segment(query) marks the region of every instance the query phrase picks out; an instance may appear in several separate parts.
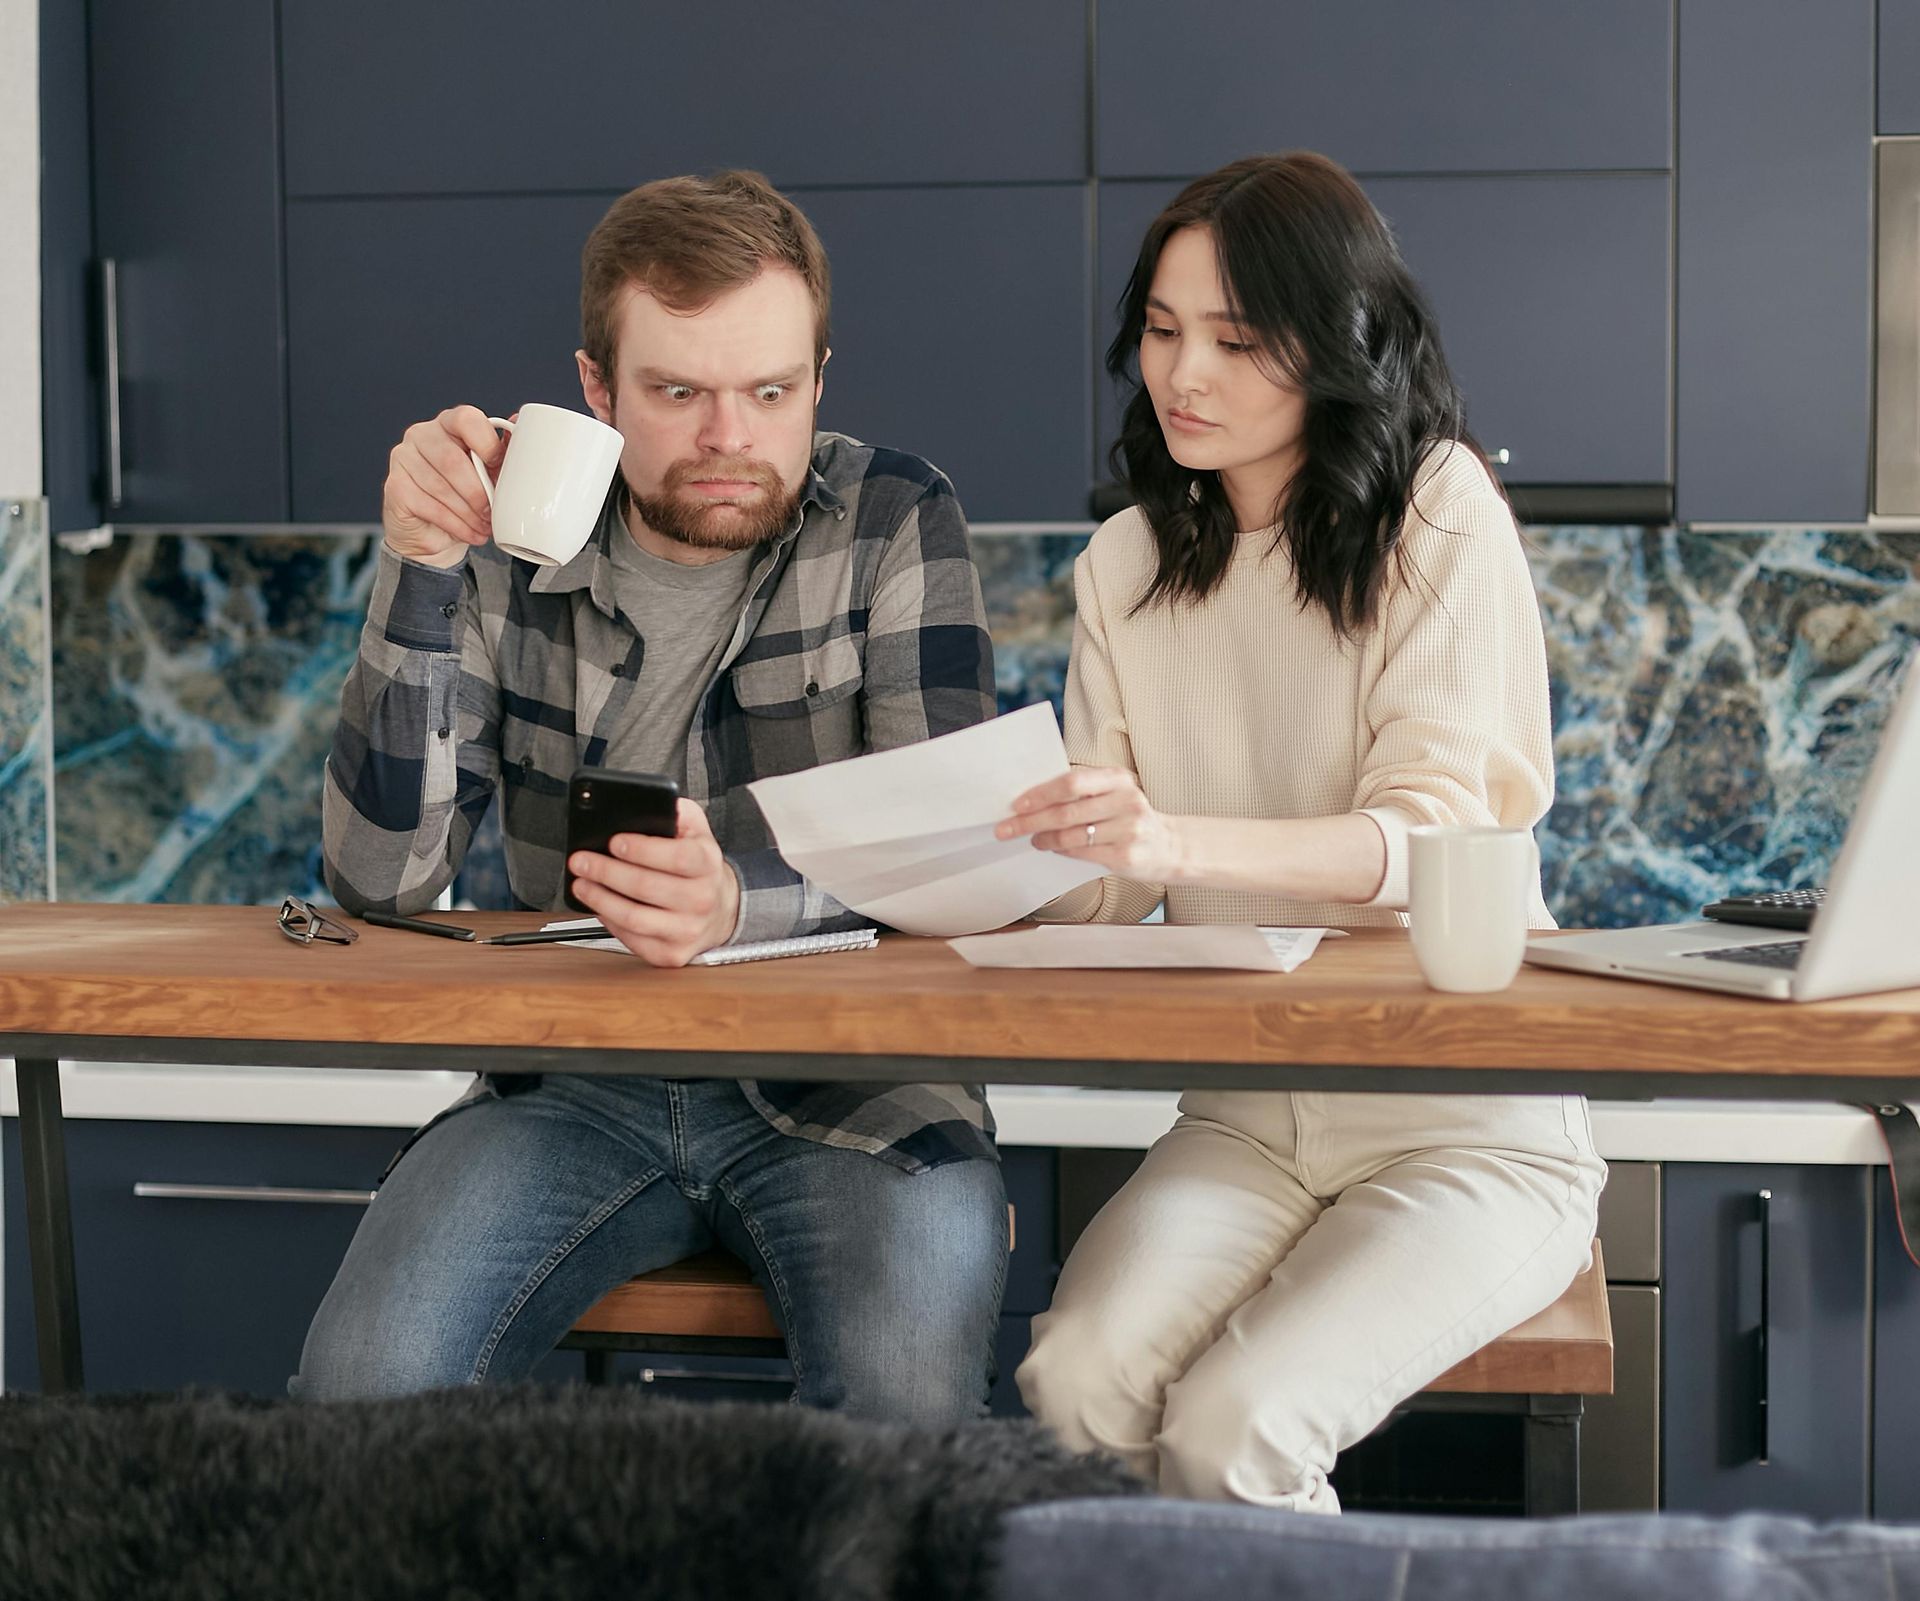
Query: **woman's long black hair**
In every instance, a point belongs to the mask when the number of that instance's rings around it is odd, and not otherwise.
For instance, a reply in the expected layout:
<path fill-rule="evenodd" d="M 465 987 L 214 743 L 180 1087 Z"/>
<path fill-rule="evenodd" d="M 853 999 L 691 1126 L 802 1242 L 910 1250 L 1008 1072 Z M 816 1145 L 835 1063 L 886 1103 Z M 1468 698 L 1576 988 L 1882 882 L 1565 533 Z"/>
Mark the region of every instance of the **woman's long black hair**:
<path fill-rule="evenodd" d="M 1164 243 L 1182 228 L 1201 227 L 1211 236 L 1224 290 L 1267 372 L 1305 391 L 1303 461 L 1270 517 L 1291 557 L 1300 603 L 1323 609 L 1340 635 L 1351 637 L 1373 621 L 1388 559 L 1397 552 L 1416 470 L 1430 446 L 1457 439 L 1486 459 L 1465 429 L 1463 402 L 1445 361 L 1432 311 L 1407 269 L 1384 222 L 1353 178 L 1335 162 L 1310 152 L 1245 157 L 1189 184 L 1150 225 L 1121 303 L 1121 325 L 1105 359 L 1114 380 L 1134 387 L 1111 459 L 1151 526 L 1158 549 L 1158 573 L 1134 607 L 1203 598 L 1222 580 L 1234 548 L 1237 525 L 1218 473 L 1184 468 L 1172 458 L 1137 365 L 1154 275 Z"/>

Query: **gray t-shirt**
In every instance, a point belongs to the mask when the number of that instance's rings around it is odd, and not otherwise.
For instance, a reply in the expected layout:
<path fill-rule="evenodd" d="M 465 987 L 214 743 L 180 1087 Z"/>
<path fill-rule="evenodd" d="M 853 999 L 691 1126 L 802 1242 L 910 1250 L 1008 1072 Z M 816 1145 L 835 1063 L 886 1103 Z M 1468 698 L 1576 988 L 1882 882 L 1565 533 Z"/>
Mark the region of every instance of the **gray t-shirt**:
<path fill-rule="evenodd" d="M 615 602 L 647 643 L 628 722 L 611 737 L 603 765 L 614 769 L 665 774 L 686 786 L 686 741 L 698 703 L 731 643 L 740 618 L 759 549 L 745 550 L 706 565 L 690 566 L 667 561 L 641 549 L 626 529 L 617 526 L 609 542 Z"/>

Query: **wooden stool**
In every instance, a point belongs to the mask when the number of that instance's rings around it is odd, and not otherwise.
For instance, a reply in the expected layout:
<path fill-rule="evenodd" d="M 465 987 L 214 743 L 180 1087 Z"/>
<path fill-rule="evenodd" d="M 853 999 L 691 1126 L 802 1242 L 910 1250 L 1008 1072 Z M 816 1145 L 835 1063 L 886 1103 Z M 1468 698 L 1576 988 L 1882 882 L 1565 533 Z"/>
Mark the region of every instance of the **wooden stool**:
<path fill-rule="evenodd" d="M 610 1291 L 585 1312 L 559 1346 L 584 1351 L 588 1383 L 606 1383 L 608 1354 L 620 1351 L 774 1357 L 784 1356 L 784 1340 L 766 1299 L 747 1267 L 731 1254 L 717 1249 L 632 1279 Z"/>
<path fill-rule="evenodd" d="M 747 1267 L 727 1251 L 714 1250 L 634 1278 L 608 1292 L 581 1317 L 558 1347 L 585 1351 L 587 1383 L 606 1383 L 608 1354 L 616 1351 L 773 1357 L 785 1356 L 784 1340 L 763 1293 Z M 1009 1255 L 1018 1247 L 1016 1206 L 1007 1204 Z"/>
<path fill-rule="evenodd" d="M 1612 1335 L 1601 1245 L 1595 1240 L 1588 1265 L 1554 1303 L 1453 1367 L 1396 1410 L 1402 1412 L 1518 1413 L 1523 1418 L 1524 1504 L 1527 1516 L 1569 1515 L 1580 1511 L 1579 1430 L 1586 1395 L 1610 1395 L 1614 1388 Z"/>
<path fill-rule="evenodd" d="M 1595 1240 L 1588 1265 L 1555 1303 L 1477 1351 L 1403 1404 L 1399 1411 L 1514 1412 L 1523 1418 L 1526 1510 L 1529 1516 L 1565 1515 L 1579 1511 L 1579 1428 L 1585 1396 L 1612 1394 L 1613 1346 L 1601 1248 Z M 607 1354 L 613 1350 L 779 1356 L 785 1352 L 780 1332 L 761 1290 L 744 1264 L 725 1252 L 711 1252 L 636 1278 L 609 1292 L 582 1317 L 560 1346 L 587 1352 L 588 1382 L 605 1382 Z"/>

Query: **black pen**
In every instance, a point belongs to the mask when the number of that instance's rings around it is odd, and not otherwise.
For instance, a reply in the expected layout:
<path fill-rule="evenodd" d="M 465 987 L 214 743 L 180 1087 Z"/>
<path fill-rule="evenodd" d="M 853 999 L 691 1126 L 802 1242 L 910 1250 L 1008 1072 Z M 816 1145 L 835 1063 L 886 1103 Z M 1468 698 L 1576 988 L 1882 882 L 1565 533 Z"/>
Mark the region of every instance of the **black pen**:
<path fill-rule="evenodd" d="M 599 939 L 610 937 L 604 927 L 597 925 L 592 927 L 557 929 L 546 929 L 512 932 L 488 937 L 480 942 L 497 945 L 519 945 Z"/>
<path fill-rule="evenodd" d="M 364 920 L 371 924 L 471 942 L 476 940 L 476 932 L 471 929 L 388 912 L 369 911 L 364 914 Z"/>

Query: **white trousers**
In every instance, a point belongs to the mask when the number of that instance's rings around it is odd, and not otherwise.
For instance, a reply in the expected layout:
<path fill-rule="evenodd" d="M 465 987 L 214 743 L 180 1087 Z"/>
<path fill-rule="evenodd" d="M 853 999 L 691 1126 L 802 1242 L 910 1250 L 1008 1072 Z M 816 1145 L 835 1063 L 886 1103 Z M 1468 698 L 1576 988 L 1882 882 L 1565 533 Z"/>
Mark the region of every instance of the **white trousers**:
<path fill-rule="evenodd" d="M 1394 1406 L 1480 1347 L 1555 1301 L 1587 1261 L 1604 1174 L 1581 1097 L 1189 1092 L 1180 1119 L 1076 1243 L 1016 1380 L 1028 1408 L 1074 1449 L 1112 1451 L 1168 1494 L 1332 1513 L 1339 1505 L 1328 1479 L 1337 1452 L 1377 1428 Z"/>

